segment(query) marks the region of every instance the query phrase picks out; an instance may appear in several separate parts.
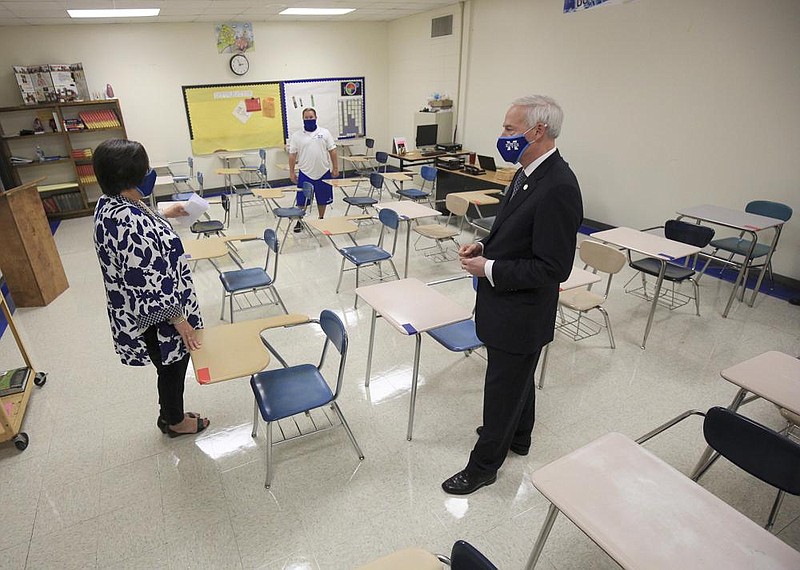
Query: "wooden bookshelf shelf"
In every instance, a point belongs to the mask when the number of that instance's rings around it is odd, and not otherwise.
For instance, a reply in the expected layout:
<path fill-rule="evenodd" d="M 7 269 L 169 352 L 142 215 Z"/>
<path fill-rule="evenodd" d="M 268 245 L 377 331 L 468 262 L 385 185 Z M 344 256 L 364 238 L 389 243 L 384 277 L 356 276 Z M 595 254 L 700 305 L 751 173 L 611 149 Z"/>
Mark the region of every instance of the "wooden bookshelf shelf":
<path fill-rule="evenodd" d="M 17 168 L 21 168 L 38 167 L 51 165 L 56 164 L 72 163 L 72 158 L 62 158 L 57 160 L 36 161 L 29 163 L 15 164 L 14 166 Z"/>
<path fill-rule="evenodd" d="M 78 167 L 91 164 L 91 159 L 72 158 L 72 152 L 96 147 L 99 142 L 108 138 L 127 138 L 124 120 L 118 99 L 95 101 L 83 101 L 0 108 L 0 132 L 11 133 L 33 127 L 34 119 L 39 118 L 45 123 L 44 115 L 51 115 L 61 131 L 30 135 L 0 136 L 0 165 L 7 188 L 31 182 L 46 173 L 53 173 L 52 181 L 59 183 L 43 185 L 39 189 L 43 207 L 49 218 L 68 218 L 93 214 L 93 209 L 89 202 L 86 188 L 92 186 L 96 195 L 96 182 L 81 178 Z M 119 121 L 119 126 L 89 128 L 77 131 L 66 131 L 66 121 L 83 120 L 88 125 L 94 121 Z M 11 162 L 11 156 L 30 157 L 36 156 L 36 146 L 41 146 L 46 155 L 66 157 L 58 160 L 17 164 Z M 40 168 L 55 164 L 72 166 L 72 175 L 65 175 L 65 169 L 51 171 Z M 81 136 L 87 133 L 95 133 L 95 136 Z"/>

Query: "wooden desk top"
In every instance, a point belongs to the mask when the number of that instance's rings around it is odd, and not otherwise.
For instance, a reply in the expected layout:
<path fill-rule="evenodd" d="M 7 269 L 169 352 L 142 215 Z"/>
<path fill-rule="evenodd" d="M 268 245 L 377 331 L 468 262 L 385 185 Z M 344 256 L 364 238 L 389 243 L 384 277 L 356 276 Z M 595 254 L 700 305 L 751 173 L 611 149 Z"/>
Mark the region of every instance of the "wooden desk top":
<path fill-rule="evenodd" d="M 174 185 L 174 180 L 172 176 L 156 176 L 155 186 L 168 185 Z"/>
<path fill-rule="evenodd" d="M 219 158 L 223 160 L 230 160 L 243 158 L 245 155 L 241 153 L 220 153 L 222 154 L 218 154 Z"/>
<path fill-rule="evenodd" d="M 185 253 L 187 259 L 192 261 L 222 257 L 229 254 L 229 250 L 225 240 L 215 236 L 201 239 L 182 240 Z"/>
<path fill-rule="evenodd" d="M 800 553 L 627 437 L 618 433 L 609 433 L 581 448 L 533 472 L 532 479 L 535 487 L 623 568 L 647 570 L 672 569 L 677 566 L 684 570 L 733 569 L 800 569 Z"/>
<path fill-rule="evenodd" d="M 417 279 L 410 278 L 357 288 L 354 292 L 403 335 L 412 335 L 442 326 L 469 319 L 472 315 L 471 310 L 460 306 L 444 295 Z"/>
<path fill-rule="evenodd" d="M 480 180 L 486 182 L 501 185 L 505 187 L 509 185 L 512 179 L 500 179 L 497 177 L 497 173 L 502 171 L 493 172 L 488 170 L 485 174 L 477 175 L 468 174 L 459 170 L 440 169 L 438 171 L 450 173 L 466 177 Z M 508 170 L 516 170 L 514 169 L 505 169 Z"/>
<path fill-rule="evenodd" d="M 254 195 L 263 199 L 278 199 L 283 197 L 284 193 L 283 189 L 279 188 L 252 188 L 251 191 Z"/>
<path fill-rule="evenodd" d="M 375 208 L 379 210 L 386 208 L 394 210 L 397 214 L 408 220 L 441 215 L 440 212 L 437 210 L 410 200 L 401 200 L 403 201 L 385 202 L 375 204 Z"/>
<path fill-rule="evenodd" d="M 565 291 L 578 288 L 601 281 L 602 277 L 587 270 L 577 267 L 573 267 L 568 279 L 560 284 L 559 291 Z"/>
<path fill-rule="evenodd" d="M 289 167 L 288 163 L 275 163 L 275 167 L 281 170 L 289 171 Z"/>
<path fill-rule="evenodd" d="M 341 216 L 337 217 L 332 217 L 321 219 L 304 219 L 305 223 L 317 230 L 325 235 L 338 235 L 351 234 L 357 232 L 359 228 L 352 220 L 355 217 L 347 216 Z"/>
<path fill-rule="evenodd" d="M 485 190 L 480 190 L 461 192 L 456 192 L 448 194 L 449 197 L 451 195 L 460 197 L 475 205 L 487 205 L 496 204 L 500 202 L 499 198 L 489 195 L 492 194 L 497 194 L 503 192 L 498 189 L 483 189 Z"/>
<path fill-rule="evenodd" d="M 339 157 L 346 161 L 354 163 L 358 163 L 369 162 L 374 160 L 374 156 L 355 155 L 349 156 L 343 156 Z"/>
<path fill-rule="evenodd" d="M 214 171 L 218 175 L 234 175 L 242 173 L 240 168 L 219 168 Z"/>
<path fill-rule="evenodd" d="M 625 227 L 618 227 L 590 234 L 592 238 L 640 253 L 646 256 L 666 260 L 672 260 L 695 254 L 703 248 L 668 239 L 661 236 Z"/>
<path fill-rule="evenodd" d="M 410 151 L 404 154 L 392 153 L 386 153 L 391 157 L 405 161 L 411 162 L 418 161 L 426 161 L 445 156 L 462 156 L 470 154 L 470 151 L 459 151 L 451 152 L 439 151 L 424 156 L 418 149 L 413 151 Z"/>
<path fill-rule="evenodd" d="M 683 209 L 677 211 L 678 214 L 685 216 L 735 229 L 757 231 L 768 228 L 782 225 L 786 222 L 782 220 L 750 213 L 743 211 L 712 205 L 701 205 Z"/>
<path fill-rule="evenodd" d="M 325 181 L 332 186 L 338 188 L 344 188 L 355 187 L 363 183 L 369 183 L 369 178 L 359 177 L 354 178 L 341 178 L 329 179 Z"/>
<path fill-rule="evenodd" d="M 721 371 L 721 376 L 728 381 L 771 402 L 796 414 L 800 414 L 800 360 L 787 354 L 776 351 L 769 351 Z"/>
<path fill-rule="evenodd" d="M 400 181 L 402 182 L 409 181 L 413 180 L 413 176 L 411 174 L 403 172 L 388 172 L 386 173 L 381 173 L 384 178 L 390 180 Z"/>
<path fill-rule="evenodd" d="M 303 323 L 310 321 L 307 315 L 290 314 L 217 326 L 197 331 L 197 335 L 202 344 L 201 348 L 190 353 L 197 381 L 201 384 L 208 384 L 241 377 L 249 376 L 266 368 L 270 361 L 269 353 L 261 340 L 260 333 L 268 329 Z"/>

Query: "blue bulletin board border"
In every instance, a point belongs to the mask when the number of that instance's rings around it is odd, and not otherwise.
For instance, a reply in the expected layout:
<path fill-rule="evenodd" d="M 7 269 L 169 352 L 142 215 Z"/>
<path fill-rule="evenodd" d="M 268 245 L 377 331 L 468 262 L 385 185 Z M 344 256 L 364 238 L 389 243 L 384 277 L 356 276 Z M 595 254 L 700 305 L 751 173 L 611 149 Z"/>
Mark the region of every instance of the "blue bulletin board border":
<path fill-rule="evenodd" d="M 281 81 L 281 103 L 283 107 L 284 117 L 284 137 L 286 140 L 289 136 L 288 129 L 288 122 L 286 118 L 288 116 L 285 97 L 285 85 L 290 84 L 325 83 L 334 82 L 357 81 L 361 83 L 362 114 L 361 118 L 365 135 L 367 131 L 366 122 L 366 83 L 364 75 L 356 77 L 343 77 L 319 78 Z M 353 136 L 337 137 L 338 139 L 355 138 L 359 135 L 351 135 Z"/>

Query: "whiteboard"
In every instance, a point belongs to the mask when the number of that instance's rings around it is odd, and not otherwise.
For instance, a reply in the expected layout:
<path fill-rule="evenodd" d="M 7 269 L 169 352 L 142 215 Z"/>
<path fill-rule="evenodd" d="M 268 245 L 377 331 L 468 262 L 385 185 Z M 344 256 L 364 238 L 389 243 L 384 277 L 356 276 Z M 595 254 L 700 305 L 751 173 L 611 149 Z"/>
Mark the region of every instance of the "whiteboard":
<path fill-rule="evenodd" d="M 307 107 L 312 107 L 317 111 L 318 125 L 328 129 L 335 139 L 362 137 L 366 135 L 365 112 L 365 84 L 364 77 L 316 79 L 281 82 L 286 128 L 284 134 L 287 140 L 292 133 L 303 128 L 302 110 Z"/>

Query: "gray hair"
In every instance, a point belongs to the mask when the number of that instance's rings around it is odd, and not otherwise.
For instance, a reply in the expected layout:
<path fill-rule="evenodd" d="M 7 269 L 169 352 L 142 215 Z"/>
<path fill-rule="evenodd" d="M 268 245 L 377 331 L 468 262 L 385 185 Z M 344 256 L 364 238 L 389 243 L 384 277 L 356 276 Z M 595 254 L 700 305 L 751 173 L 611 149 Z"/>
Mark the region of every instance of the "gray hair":
<path fill-rule="evenodd" d="M 559 136 L 563 120 L 563 111 L 556 101 L 551 97 L 540 95 L 531 95 L 515 99 L 512 103 L 513 106 L 517 106 L 526 107 L 526 115 L 528 127 L 532 127 L 541 122 L 547 126 L 547 134 L 550 138 L 555 139 Z"/>

